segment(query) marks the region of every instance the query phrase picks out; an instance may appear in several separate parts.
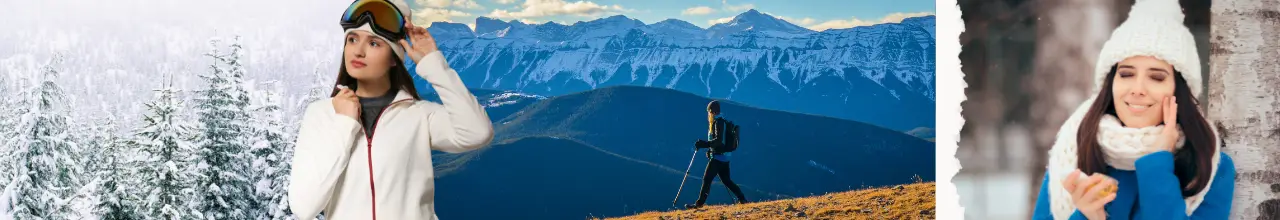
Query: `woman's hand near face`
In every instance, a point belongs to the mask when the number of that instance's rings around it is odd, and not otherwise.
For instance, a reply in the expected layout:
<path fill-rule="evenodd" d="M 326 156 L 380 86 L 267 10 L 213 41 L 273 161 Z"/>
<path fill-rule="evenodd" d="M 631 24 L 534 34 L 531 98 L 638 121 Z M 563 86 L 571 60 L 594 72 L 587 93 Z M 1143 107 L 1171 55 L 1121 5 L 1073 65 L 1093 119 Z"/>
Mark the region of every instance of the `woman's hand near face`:
<path fill-rule="evenodd" d="M 426 29 L 420 26 L 416 26 L 412 23 L 410 18 L 406 17 L 406 28 L 408 36 L 406 37 L 414 43 L 411 46 L 407 40 L 402 40 L 399 42 L 405 49 L 411 60 L 412 60 L 416 63 L 424 56 L 438 50 L 435 40 Z"/>
<path fill-rule="evenodd" d="M 1154 146 L 1158 149 L 1172 152 L 1175 150 L 1175 146 L 1180 137 L 1179 131 L 1179 127 L 1177 123 L 1177 105 L 1175 96 L 1170 96 L 1162 99 L 1161 108 L 1163 116 L 1163 122 L 1164 126 L 1159 137 L 1159 141 L 1156 142 L 1157 146 Z"/>
<path fill-rule="evenodd" d="M 361 107 L 358 99 L 353 90 L 344 87 L 340 87 L 339 93 L 332 98 L 334 109 L 338 114 L 348 116 L 359 121 L 360 107 Z"/>

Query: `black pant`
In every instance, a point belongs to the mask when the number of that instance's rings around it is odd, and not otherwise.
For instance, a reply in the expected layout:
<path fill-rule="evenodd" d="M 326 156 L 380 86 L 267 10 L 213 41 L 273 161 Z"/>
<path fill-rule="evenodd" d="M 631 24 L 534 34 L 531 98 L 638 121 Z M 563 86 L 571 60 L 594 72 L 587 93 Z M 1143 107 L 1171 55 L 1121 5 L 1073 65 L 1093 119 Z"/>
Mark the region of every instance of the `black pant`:
<path fill-rule="evenodd" d="M 711 185 L 716 177 L 719 176 L 723 184 L 736 195 L 738 202 L 745 202 L 747 201 L 740 189 L 730 178 L 730 166 L 729 162 L 725 162 L 714 159 L 710 159 L 704 173 L 699 197 L 695 204 L 700 206 L 704 204 L 710 192 Z"/>

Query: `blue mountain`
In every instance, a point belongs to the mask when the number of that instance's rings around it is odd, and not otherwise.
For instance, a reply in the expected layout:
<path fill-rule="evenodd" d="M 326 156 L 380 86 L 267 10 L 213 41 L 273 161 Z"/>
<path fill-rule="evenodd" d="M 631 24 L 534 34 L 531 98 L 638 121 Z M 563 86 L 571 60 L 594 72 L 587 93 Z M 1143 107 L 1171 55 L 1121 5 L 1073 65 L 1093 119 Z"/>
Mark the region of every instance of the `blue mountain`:
<path fill-rule="evenodd" d="M 817 32 L 800 27 L 762 12 L 749 9 L 729 22 L 703 29 L 681 20 L 671 19 L 649 24 L 620 15 L 566 25 L 552 22 L 532 24 L 481 17 L 476 19 L 474 31 L 456 23 L 437 23 L 428 28 L 436 38 L 450 65 L 458 71 L 468 87 L 512 91 L 549 97 L 620 85 L 630 85 L 673 89 L 702 96 L 731 100 L 762 108 L 833 117 L 869 123 L 901 132 L 919 128 L 935 128 L 935 18 L 931 16 L 907 18 L 903 22 Z"/>
<path fill-rule="evenodd" d="M 693 203 L 707 159 L 702 152 L 693 153 L 692 142 L 705 138 L 707 127 L 705 105 L 711 99 L 672 89 L 637 86 L 613 86 L 537 100 L 495 122 L 496 136 L 493 146 L 464 154 L 435 154 L 437 174 L 436 208 L 442 218 L 477 219 L 566 219 L 593 216 L 618 216 L 647 211 L 670 209 L 683 171 L 695 159 L 679 203 Z M 742 145 L 732 156 L 732 177 L 754 201 L 780 199 L 854 189 L 908 183 L 917 175 L 925 181 L 934 181 L 934 144 L 904 133 L 865 123 L 830 117 L 757 108 L 735 101 L 726 101 L 722 108 L 726 117 L 742 127 Z M 711 204 L 731 203 L 729 193 L 717 183 L 712 191 Z M 502 212 L 494 212 L 493 207 L 504 207 Z"/>

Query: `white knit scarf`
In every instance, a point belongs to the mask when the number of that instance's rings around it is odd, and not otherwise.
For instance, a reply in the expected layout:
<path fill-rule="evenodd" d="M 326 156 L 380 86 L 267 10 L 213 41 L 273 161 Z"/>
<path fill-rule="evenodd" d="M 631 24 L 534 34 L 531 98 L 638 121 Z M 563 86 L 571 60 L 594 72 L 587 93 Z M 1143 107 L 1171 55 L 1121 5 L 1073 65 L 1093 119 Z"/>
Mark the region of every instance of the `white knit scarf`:
<path fill-rule="evenodd" d="M 1077 169 L 1077 131 L 1088 108 L 1095 101 L 1091 98 L 1082 104 L 1068 119 L 1060 129 L 1057 135 L 1057 139 L 1049 153 L 1049 183 L 1050 205 L 1054 219 L 1067 219 L 1075 212 L 1076 208 L 1069 193 L 1063 186 L 1062 182 L 1068 174 Z M 1139 157 L 1161 150 L 1151 146 L 1159 138 L 1163 125 L 1141 128 L 1129 128 L 1123 127 L 1114 115 L 1104 115 L 1099 124 L 1097 137 L 1107 164 L 1117 169 L 1124 170 L 1135 170 L 1134 163 Z M 1193 213 L 1203 200 L 1204 195 L 1210 190 L 1208 185 L 1194 196 L 1185 198 L 1187 215 Z M 1219 146 L 1216 142 L 1210 176 L 1210 183 L 1216 174 L 1219 158 Z M 1175 147 L 1175 151 L 1185 145 L 1185 139 L 1179 131 L 1181 137 Z"/>

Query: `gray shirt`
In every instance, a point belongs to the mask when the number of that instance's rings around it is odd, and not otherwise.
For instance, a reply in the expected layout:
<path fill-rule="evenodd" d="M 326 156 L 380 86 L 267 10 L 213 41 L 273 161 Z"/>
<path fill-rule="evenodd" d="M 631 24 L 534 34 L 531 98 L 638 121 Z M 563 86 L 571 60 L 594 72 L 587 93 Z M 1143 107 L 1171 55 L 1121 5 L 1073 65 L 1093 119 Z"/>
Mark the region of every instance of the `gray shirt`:
<path fill-rule="evenodd" d="M 368 98 L 362 97 L 358 97 L 361 106 L 361 110 L 360 114 L 361 118 L 361 123 L 364 129 L 367 138 L 372 138 L 374 131 L 374 127 L 381 113 L 394 99 L 397 93 L 395 89 L 391 89 L 382 96 L 378 97 L 372 97 Z"/>

